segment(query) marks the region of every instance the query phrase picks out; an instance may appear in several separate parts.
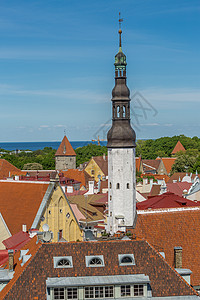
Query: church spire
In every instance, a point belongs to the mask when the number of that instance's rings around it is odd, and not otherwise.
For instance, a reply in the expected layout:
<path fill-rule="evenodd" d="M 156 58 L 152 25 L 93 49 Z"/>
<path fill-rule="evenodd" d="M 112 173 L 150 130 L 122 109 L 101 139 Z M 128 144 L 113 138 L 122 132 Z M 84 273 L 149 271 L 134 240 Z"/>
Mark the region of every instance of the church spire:
<path fill-rule="evenodd" d="M 135 147 L 135 133 L 130 124 L 130 92 L 127 86 L 126 81 L 126 55 L 122 51 L 122 45 L 121 36 L 122 32 L 121 28 L 121 24 L 122 20 L 119 13 L 119 50 L 115 57 L 115 64 L 114 62 L 115 70 L 115 86 L 112 91 L 112 120 L 113 118 L 112 128 L 109 130 L 107 138 L 108 138 L 108 142 L 107 147 L 113 147 L 117 148 L 124 147 Z"/>

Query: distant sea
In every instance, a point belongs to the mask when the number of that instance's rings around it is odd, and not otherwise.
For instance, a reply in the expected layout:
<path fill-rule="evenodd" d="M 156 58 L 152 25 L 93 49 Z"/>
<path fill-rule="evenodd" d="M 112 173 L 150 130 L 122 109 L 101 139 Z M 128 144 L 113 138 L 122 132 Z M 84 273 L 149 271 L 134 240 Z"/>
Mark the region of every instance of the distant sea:
<path fill-rule="evenodd" d="M 2 149 L 11 151 L 16 150 L 32 150 L 30 151 L 41 150 L 45 148 L 43 147 L 51 147 L 54 149 L 58 149 L 59 145 L 60 145 L 61 141 L 57 141 L 59 142 L 15 142 L 1 143 L 0 141 L 0 148 Z M 72 141 L 71 144 L 74 149 L 85 146 L 91 143 L 93 144 L 97 144 L 97 142 L 87 141 Z M 108 141 L 103 141 L 99 143 L 102 146 L 106 146 L 107 142 Z"/>

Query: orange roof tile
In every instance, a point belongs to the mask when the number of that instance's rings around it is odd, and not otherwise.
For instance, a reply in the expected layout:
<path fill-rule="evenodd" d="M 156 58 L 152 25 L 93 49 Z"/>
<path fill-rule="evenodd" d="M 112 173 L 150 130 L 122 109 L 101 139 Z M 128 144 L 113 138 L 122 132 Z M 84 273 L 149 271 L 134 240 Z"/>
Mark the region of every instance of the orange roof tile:
<path fill-rule="evenodd" d="M 184 147 L 183 146 L 180 141 L 178 141 L 173 150 L 171 153 L 171 154 L 175 154 L 180 151 L 186 151 Z"/>
<path fill-rule="evenodd" d="M 155 247 L 157 251 L 161 251 L 165 253 L 165 258 L 168 263 L 174 268 L 174 247 L 178 246 L 182 246 L 183 252 L 182 267 L 189 269 L 193 272 L 191 276 L 191 283 L 193 286 L 200 285 L 200 259 L 199 261 L 200 251 L 199 243 L 200 235 L 200 208 L 196 207 L 194 208 L 182 208 L 171 209 L 175 211 L 160 209 L 160 211 L 156 210 L 145 211 L 142 213 L 138 212 L 137 223 L 134 232 L 138 237 L 142 237 L 144 238 Z"/>
<path fill-rule="evenodd" d="M 15 175 L 21 175 L 24 173 L 19 169 L 17 168 L 9 162 L 4 159 L 0 159 L 0 179 L 4 179 L 10 176 Z"/>
<path fill-rule="evenodd" d="M 12 235 L 20 231 L 21 231 L 22 225 L 25 224 L 27 225 L 27 229 L 30 229 L 40 205 L 50 183 L 45 183 L 33 182 L 35 183 L 16 181 L 0 181 L 0 211 Z"/>
<path fill-rule="evenodd" d="M 140 157 L 136 157 L 135 160 L 136 169 L 139 173 L 141 161 L 141 155 Z"/>
<path fill-rule="evenodd" d="M 65 135 L 56 153 L 55 152 L 55 156 L 76 156 L 76 154 L 69 141 Z"/>
<path fill-rule="evenodd" d="M 162 160 L 168 174 L 171 172 L 171 169 L 173 165 L 175 162 L 176 158 L 171 158 L 166 157 L 162 158 Z"/>
<path fill-rule="evenodd" d="M 63 175 L 64 173 L 64 177 L 65 177 L 76 180 L 80 182 L 81 182 L 81 186 L 86 186 L 86 175 L 85 177 L 86 172 L 84 170 L 74 169 L 69 169 L 65 171 L 62 171 Z"/>

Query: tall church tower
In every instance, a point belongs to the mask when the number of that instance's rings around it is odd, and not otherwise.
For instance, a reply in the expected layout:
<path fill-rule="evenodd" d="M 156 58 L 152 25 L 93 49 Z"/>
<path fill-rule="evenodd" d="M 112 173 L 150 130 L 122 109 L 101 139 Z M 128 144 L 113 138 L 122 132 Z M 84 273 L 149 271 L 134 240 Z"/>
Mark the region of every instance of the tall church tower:
<path fill-rule="evenodd" d="M 112 126 L 107 135 L 108 161 L 108 186 L 109 190 L 108 195 L 108 207 L 109 213 L 108 220 L 107 231 L 113 234 L 119 230 L 125 232 L 127 227 L 133 227 L 136 216 L 136 194 L 135 187 L 136 183 L 135 168 L 135 149 L 136 145 L 135 143 L 136 135 L 130 124 L 130 92 L 126 84 L 126 57 L 122 50 L 122 44 L 121 40 L 122 30 L 119 28 L 119 51 L 115 57 L 115 86 L 112 91 Z"/>

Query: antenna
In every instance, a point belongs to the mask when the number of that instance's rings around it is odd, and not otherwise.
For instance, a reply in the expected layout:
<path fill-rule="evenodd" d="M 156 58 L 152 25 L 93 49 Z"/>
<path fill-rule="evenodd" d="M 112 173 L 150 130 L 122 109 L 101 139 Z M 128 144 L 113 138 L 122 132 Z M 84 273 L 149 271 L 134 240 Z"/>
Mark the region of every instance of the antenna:
<path fill-rule="evenodd" d="M 49 227 L 48 224 L 44 224 L 42 227 L 45 232 L 48 232 L 49 231 Z"/>
<path fill-rule="evenodd" d="M 66 129 L 64 129 L 64 137 L 66 134 Z"/>

